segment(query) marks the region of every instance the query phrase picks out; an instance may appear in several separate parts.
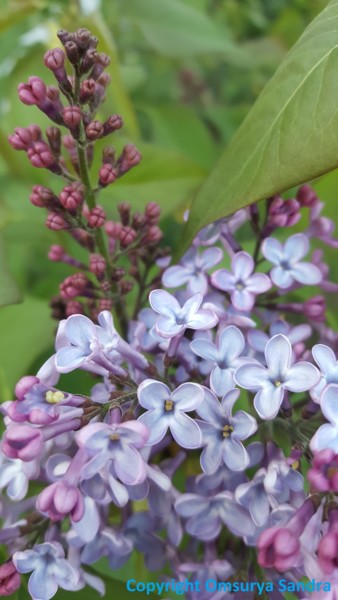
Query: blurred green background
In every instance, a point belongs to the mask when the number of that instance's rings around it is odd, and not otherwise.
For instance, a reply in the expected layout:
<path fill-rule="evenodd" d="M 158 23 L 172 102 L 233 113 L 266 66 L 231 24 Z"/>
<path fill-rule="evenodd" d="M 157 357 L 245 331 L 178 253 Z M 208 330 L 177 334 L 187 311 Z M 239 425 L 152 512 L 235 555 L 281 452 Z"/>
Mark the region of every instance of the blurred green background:
<path fill-rule="evenodd" d="M 313 18 L 327 3 L 321 0 L 10 0 L 2 0 L 0 23 L 0 288 L 5 302 L 6 290 L 22 303 L 0 308 L 0 400 L 10 399 L 15 381 L 25 373 L 35 372 L 43 360 L 52 353 L 55 324 L 50 318 L 48 302 L 58 291 L 59 282 L 71 272 L 66 267 L 48 261 L 47 252 L 51 243 L 63 243 L 71 252 L 72 248 L 64 234 L 51 232 L 44 227 L 45 213 L 30 204 L 28 198 L 32 185 L 40 183 L 60 190 L 61 183 L 47 171 L 32 168 L 24 154 L 11 150 L 6 137 L 15 127 L 37 122 L 43 129 L 49 124 L 46 117 L 35 108 L 22 105 L 17 98 L 17 84 L 32 75 L 39 75 L 50 85 L 54 79 L 41 60 L 46 49 L 59 45 L 56 33 L 59 28 L 74 30 L 79 27 L 88 27 L 100 40 L 99 48 L 111 56 L 110 73 L 112 80 L 100 118 L 118 111 L 123 117 L 126 125 L 113 142 L 119 150 L 126 142 L 134 142 L 143 154 L 142 164 L 122 180 L 104 191 L 100 201 L 110 217 L 114 216 L 117 201 L 125 200 L 140 208 L 151 200 L 161 204 L 167 243 L 175 244 L 183 211 L 285 54 Z M 337 177 L 335 173 L 319 180 L 317 186 L 324 200 L 338 194 Z M 98 171 L 101 149 L 98 143 L 97 158 L 92 171 Z"/>

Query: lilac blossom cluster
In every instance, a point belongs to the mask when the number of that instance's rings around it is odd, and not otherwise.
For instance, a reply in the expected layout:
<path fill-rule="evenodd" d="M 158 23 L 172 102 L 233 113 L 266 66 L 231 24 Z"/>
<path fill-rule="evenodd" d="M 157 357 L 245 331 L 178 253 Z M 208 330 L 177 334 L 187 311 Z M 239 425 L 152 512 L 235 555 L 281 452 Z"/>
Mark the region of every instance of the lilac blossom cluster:
<path fill-rule="evenodd" d="M 36 374 L 23 377 L 16 385 L 15 398 L 1 404 L 5 430 L 0 443 L 0 501 L 2 524 L 0 539 L 9 559 L 0 566 L 0 595 L 10 595 L 20 587 L 22 576 L 28 580 L 28 591 L 33 599 L 48 600 L 60 589 L 77 591 L 88 585 L 104 595 L 105 582 L 95 564 L 105 557 L 111 577 L 138 552 L 148 570 L 160 572 L 160 578 L 204 582 L 209 579 L 235 581 L 278 580 L 281 575 L 294 582 L 304 577 L 330 582 L 331 593 L 316 592 L 314 600 L 334 600 L 338 592 L 338 469 L 338 335 L 327 323 L 324 292 L 337 292 L 338 285 L 328 280 L 328 266 L 316 241 L 337 248 L 333 223 L 321 214 L 323 206 L 310 186 L 302 186 L 294 199 L 271 198 L 259 206 L 253 205 L 202 229 L 178 265 L 172 265 L 152 239 L 152 245 L 145 244 L 143 234 L 134 237 L 130 264 L 139 286 L 135 307 L 121 306 L 121 295 L 112 274 L 118 250 L 105 254 L 104 287 L 110 305 L 95 304 L 95 311 L 72 311 L 59 321 L 54 352 Z M 48 52 L 45 61 L 54 73 L 62 93 L 73 102 L 75 87 L 79 96 L 75 108 L 90 98 L 80 90 L 95 89 L 107 59 L 97 58 L 96 43 L 85 29 L 73 34 L 59 33 L 69 60 L 75 67 L 75 80 L 65 75 L 62 50 Z M 69 127 L 75 143 L 84 126 L 96 132 L 100 129 L 85 112 L 78 130 L 66 123 L 64 113 L 34 79 L 20 88 L 21 99 L 34 103 L 58 124 Z M 89 394 L 66 392 L 59 377 L 77 370 L 89 373 L 93 384 Z M 86 189 L 80 211 L 63 218 L 80 219 L 73 231 L 82 231 L 100 246 L 102 240 L 83 225 L 92 189 Z M 231 592 L 186 592 L 187 600 L 232 600 Z M 124 206 L 120 211 L 122 223 L 105 224 L 116 237 L 131 211 Z M 40 140 L 25 148 L 30 159 L 40 152 Z M 149 281 L 138 273 L 140 259 L 146 272 L 153 270 Z M 94 84 L 83 84 L 87 61 Z M 147 231 L 155 226 L 155 204 L 144 213 L 153 215 Z M 51 170 L 57 174 L 65 168 L 62 160 Z M 309 223 L 299 232 L 301 212 Z"/>

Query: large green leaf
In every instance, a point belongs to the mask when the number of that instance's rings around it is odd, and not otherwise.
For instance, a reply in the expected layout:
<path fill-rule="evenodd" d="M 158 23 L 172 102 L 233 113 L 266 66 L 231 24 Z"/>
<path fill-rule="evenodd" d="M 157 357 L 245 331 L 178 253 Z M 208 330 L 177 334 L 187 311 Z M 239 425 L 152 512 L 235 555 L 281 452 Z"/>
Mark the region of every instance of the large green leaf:
<path fill-rule="evenodd" d="M 214 169 L 196 196 L 178 253 L 184 250 L 201 227 L 221 217 L 228 215 L 242 207 L 285 190 L 336 168 L 338 163 L 338 1 L 333 0 L 321 14 L 311 23 L 297 43 L 288 54 L 258 99 Z"/>

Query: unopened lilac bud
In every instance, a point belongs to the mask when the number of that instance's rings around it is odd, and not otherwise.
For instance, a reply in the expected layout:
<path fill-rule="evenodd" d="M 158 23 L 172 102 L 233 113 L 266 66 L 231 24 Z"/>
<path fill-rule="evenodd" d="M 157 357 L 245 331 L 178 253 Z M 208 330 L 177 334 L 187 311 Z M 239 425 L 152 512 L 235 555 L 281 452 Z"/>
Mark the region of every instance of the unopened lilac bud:
<path fill-rule="evenodd" d="M 38 457 L 41 452 L 43 445 L 43 438 L 41 430 L 27 425 L 17 425 L 11 426 L 4 434 L 2 442 L 2 450 L 8 458 L 20 459 L 24 461 L 30 461 Z"/>
<path fill-rule="evenodd" d="M 122 228 L 122 224 L 119 222 L 107 221 L 105 224 L 105 231 L 108 236 L 113 238 L 115 239 L 119 239 L 119 236 Z"/>
<path fill-rule="evenodd" d="M 90 256 L 90 260 L 89 267 L 91 272 L 98 277 L 102 276 L 105 272 L 106 268 L 106 261 L 105 261 L 104 257 L 99 254 L 93 254 Z"/>
<path fill-rule="evenodd" d="M 101 75 L 105 69 L 109 66 L 110 62 L 110 57 L 104 53 L 98 53 L 97 58 L 90 75 L 93 79 L 97 80 Z"/>
<path fill-rule="evenodd" d="M 81 122 L 82 116 L 82 112 L 80 107 L 73 105 L 75 106 L 69 106 L 64 108 L 62 114 L 65 125 L 73 132 L 77 132 L 79 128 Z"/>
<path fill-rule="evenodd" d="M 34 205 L 38 207 L 47 207 L 52 205 L 55 196 L 52 190 L 43 186 L 39 185 L 35 185 L 32 190 L 30 197 L 30 202 Z"/>
<path fill-rule="evenodd" d="M 326 311 L 326 304 L 325 299 L 322 295 L 317 295 L 304 302 L 304 314 L 310 319 L 317 322 L 321 322 L 325 321 L 326 317 L 325 315 Z"/>
<path fill-rule="evenodd" d="M 300 205 L 298 201 L 294 199 L 284 200 L 279 197 L 274 197 L 269 207 L 269 217 L 268 226 L 279 227 L 289 227 L 293 225 L 299 221 L 301 215 L 299 211 Z"/>
<path fill-rule="evenodd" d="M 123 126 L 123 121 L 121 116 L 117 114 L 113 114 L 115 115 L 112 115 L 104 122 L 103 127 L 104 131 L 103 135 L 105 136 L 110 134 L 122 128 Z"/>
<path fill-rule="evenodd" d="M 64 67 L 65 59 L 65 55 L 63 51 L 59 48 L 56 48 L 49 50 L 45 53 L 44 58 L 44 65 L 52 71 L 55 72 L 59 70 Z"/>
<path fill-rule="evenodd" d="M 79 96 L 79 98 L 81 103 L 87 103 L 93 96 L 95 94 L 96 86 L 95 80 L 91 79 L 87 79 L 82 82 L 80 89 Z"/>
<path fill-rule="evenodd" d="M 9 560 L 0 566 L 0 596 L 9 596 L 13 594 L 20 588 L 21 582 L 20 574 L 17 571 L 12 561 L 13 560 Z"/>
<path fill-rule="evenodd" d="M 73 34 L 64 29 L 60 29 L 57 33 L 57 36 L 63 45 L 65 45 L 68 41 L 73 39 Z"/>
<path fill-rule="evenodd" d="M 146 205 L 145 212 L 145 214 L 147 222 L 151 225 L 156 225 L 158 222 L 160 215 L 161 211 L 160 207 L 157 203 L 153 202 L 151 202 Z"/>
<path fill-rule="evenodd" d="M 48 216 L 45 223 L 47 228 L 48 228 L 54 231 L 64 230 L 69 228 L 69 224 L 61 215 L 57 213 L 51 212 Z"/>
<path fill-rule="evenodd" d="M 79 301 L 72 300 L 66 303 L 66 316 L 68 317 L 75 314 L 84 314 L 84 308 L 83 304 Z"/>
<path fill-rule="evenodd" d="M 63 299 L 68 299 L 73 298 L 79 295 L 84 291 L 88 284 L 88 280 L 86 276 L 82 273 L 77 273 L 70 276 L 65 279 L 60 285 L 60 294 Z"/>
<path fill-rule="evenodd" d="M 41 129 L 38 125 L 34 124 L 32 124 L 27 127 L 31 135 L 32 139 L 32 141 L 41 141 L 42 139 L 42 133 Z"/>
<path fill-rule="evenodd" d="M 64 45 L 67 56 L 68 59 L 71 64 L 75 65 L 79 62 L 80 58 L 79 48 L 78 47 L 76 43 L 72 40 L 68 40 Z"/>
<path fill-rule="evenodd" d="M 324 573 L 328 575 L 332 574 L 337 568 L 338 546 L 338 529 L 336 524 L 336 528 L 327 532 L 320 540 L 318 546 L 318 559 L 319 565 Z"/>
<path fill-rule="evenodd" d="M 111 77 L 110 77 L 109 73 L 103 72 L 97 80 L 97 82 L 103 89 L 107 88 L 111 81 Z"/>
<path fill-rule="evenodd" d="M 134 286 L 134 283 L 130 280 L 121 280 L 119 283 L 119 291 L 121 295 L 126 295 L 131 292 Z"/>
<path fill-rule="evenodd" d="M 75 40 L 78 46 L 81 50 L 83 50 L 87 49 L 90 43 L 92 37 L 91 33 L 88 29 L 84 28 L 81 28 L 76 31 L 75 36 Z"/>
<path fill-rule="evenodd" d="M 105 164 L 109 164 L 113 165 L 115 162 L 115 156 L 116 158 L 115 150 L 112 146 L 109 146 L 105 147 L 102 153 L 102 163 Z"/>
<path fill-rule="evenodd" d="M 117 164 L 119 175 L 120 176 L 126 173 L 132 168 L 140 163 L 141 159 L 141 155 L 133 144 L 127 144 L 124 148 L 121 155 L 118 160 Z"/>
<path fill-rule="evenodd" d="M 63 259 L 65 255 L 65 251 L 63 247 L 59 245 L 52 245 L 49 250 L 48 255 L 49 260 L 56 262 L 61 262 Z"/>
<path fill-rule="evenodd" d="M 100 122 L 96 120 L 97 121 L 92 121 L 87 125 L 86 130 L 86 136 L 88 141 L 94 141 L 102 137 L 103 133 L 103 126 Z"/>
<path fill-rule="evenodd" d="M 101 187 L 105 187 L 112 183 L 116 181 L 118 174 L 115 168 L 114 169 L 112 165 L 106 163 L 106 164 L 102 165 L 102 166 L 99 171 L 99 184 Z"/>
<path fill-rule="evenodd" d="M 163 234 L 161 230 L 158 226 L 155 225 L 150 227 L 149 228 L 143 240 L 148 243 L 155 243 L 159 241 L 163 236 Z"/>
<path fill-rule="evenodd" d="M 296 197 L 299 202 L 302 206 L 305 206 L 311 208 L 318 204 L 319 200 L 316 193 L 310 186 L 305 184 L 299 188 Z"/>
<path fill-rule="evenodd" d="M 88 223 L 90 227 L 95 228 L 99 228 L 103 226 L 105 222 L 106 216 L 104 210 L 99 206 L 95 206 L 90 212 L 88 218 Z"/>
<path fill-rule="evenodd" d="M 16 150 L 23 150 L 27 151 L 33 140 L 32 135 L 29 129 L 19 127 L 15 129 L 15 133 L 8 136 L 8 140 L 12 147 Z"/>
<path fill-rule="evenodd" d="M 98 307 L 99 311 L 103 311 L 106 310 L 111 311 L 113 306 L 113 301 L 107 298 L 102 298 L 104 299 L 100 299 L 98 303 Z"/>
<path fill-rule="evenodd" d="M 15 395 L 18 400 L 23 400 L 25 395 L 30 391 L 30 389 L 40 381 L 38 377 L 34 376 L 23 376 L 17 383 L 15 387 Z"/>
<path fill-rule="evenodd" d="M 82 61 L 80 69 L 82 75 L 88 72 L 93 66 L 96 60 L 98 54 L 96 50 L 97 49 L 91 48 L 86 53 Z"/>
<path fill-rule="evenodd" d="M 338 493 L 338 455 L 330 448 L 326 448 L 316 453 L 315 454 L 312 461 L 312 468 L 309 469 L 307 473 L 307 478 L 312 488 L 312 490 L 320 492 L 330 492 Z"/>
<path fill-rule="evenodd" d="M 46 130 L 46 135 L 51 149 L 55 157 L 59 157 L 61 150 L 61 132 L 59 128 L 57 127 L 48 127 Z"/>
<path fill-rule="evenodd" d="M 78 488 L 64 480 L 59 480 L 44 488 L 40 493 L 37 500 L 37 508 L 41 511 L 48 514 L 49 519 L 52 521 L 59 521 L 69 514 L 75 523 L 82 518 L 84 513 L 84 504 L 82 495 Z"/>
<path fill-rule="evenodd" d="M 128 226 L 124 226 L 121 230 L 119 236 L 120 242 L 122 247 L 126 247 L 133 243 L 137 237 L 137 233 L 132 227 Z"/>
<path fill-rule="evenodd" d="M 132 227 L 136 230 L 140 230 L 143 226 L 145 224 L 145 220 L 146 220 L 144 215 L 140 213 L 135 213 L 132 218 L 132 224 L 131 222 Z"/>
<path fill-rule="evenodd" d="M 42 103 L 46 98 L 46 86 L 40 77 L 34 76 L 29 78 L 27 85 L 24 83 L 20 83 L 18 87 L 18 91 L 19 97 L 22 102 L 27 105 L 38 105 Z"/>
<path fill-rule="evenodd" d="M 130 219 L 131 205 L 127 202 L 121 202 L 123 203 L 119 203 L 117 207 L 120 215 L 122 225 L 124 226 L 129 225 L 130 221 Z"/>
<path fill-rule="evenodd" d="M 113 270 L 111 276 L 112 280 L 115 281 L 119 281 L 124 277 L 126 273 L 124 268 L 122 267 L 118 267 L 114 269 Z"/>
<path fill-rule="evenodd" d="M 74 186 L 70 185 L 64 187 L 59 196 L 60 202 L 65 209 L 71 213 L 75 214 L 83 202 L 83 196 L 80 190 L 76 189 Z"/>
<path fill-rule="evenodd" d="M 55 159 L 49 147 L 46 143 L 41 141 L 42 142 L 35 142 L 28 148 L 27 153 L 29 159 L 32 165 L 37 168 L 49 168 L 55 163 Z"/>

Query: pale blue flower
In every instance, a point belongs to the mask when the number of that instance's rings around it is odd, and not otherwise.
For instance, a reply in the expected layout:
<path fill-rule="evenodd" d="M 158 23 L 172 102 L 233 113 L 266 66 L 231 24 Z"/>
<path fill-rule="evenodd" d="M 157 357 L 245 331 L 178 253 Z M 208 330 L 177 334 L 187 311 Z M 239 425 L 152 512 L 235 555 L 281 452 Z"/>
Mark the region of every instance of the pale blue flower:
<path fill-rule="evenodd" d="M 181 265 L 175 265 L 170 267 L 163 273 L 162 282 L 165 287 L 174 288 L 187 284 L 187 289 L 193 294 L 200 293 L 205 294 L 208 289 L 208 277 L 207 272 L 222 260 L 223 254 L 222 249 L 214 247 L 204 250 L 200 255 L 195 247 L 191 247 L 181 260 Z"/>
<path fill-rule="evenodd" d="M 185 329 L 204 330 L 214 327 L 217 323 L 218 319 L 214 313 L 209 310 L 200 309 L 203 299 L 203 295 L 199 293 L 194 295 L 186 301 L 182 307 L 174 296 L 163 290 L 153 290 L 150 294 L 149 301 L 154 311 L 161 315 L 157 320 L 156 325 L 156 329 L 159 334 L 166 338 L 171 338 L 184 333 Z"/>
<path fill-rule="evenodd" d="M 310 263 L 299 261 L 309 252 L 309 242 L 307 237 L 300 233 L 289 237 L 284 245 L 276 239 L 271 237 L 265 239 L 262 245 L 262 252 L 265 258 L 275 266 L 271 271 L 270 276 L 274 284 L 282 289 L 289 288 L 295 281 L 304 285 L 316 285 L 321 281 L 322 275 L 318 267 Z"/>
<path fill-rule="evenodd" d="M 333 383 L 338 384 L 338 363 L 335 354 L 331 348 L 323 344 L 318 344 L 313 347 L 312 351 L 313 357 L 319 367 L 321 374 L 320 380 L 310 393 L 313 400 L 318 403 L 322 392 L 327 385 Z"/>
<path fill-rule="evenodd" d="M 324 417 L 330 422 L 320 426 L 311 440 L 310 445 L 312 452 L 316 452 L 328 448 L 332 449 L 338 455 L 338 385 L 331 383 L 323 391 L 320 399 L 321 409 Z"/>
<path fill-rule="evenodd" d="M 279 334 L 272 337 L 267 344 L 265 348 L 265 356 L 267 367 L 257 364 L 246 364 L 239 367 L 234 374 L 235 381 L 239 386 L 249 390 L 257 392 L 254 399 L 254 405 L 257 412 L 262 419 L 272 419 L 277 415 L 283 400 L 286 389 L 292 392 L 302 392 L 310 389 L 315 386 L 319 379 L 319 372 L 313 365 L 307 362 L 301 362 L 291 365 L 292 350 L 290 342 L 284 335 Z"/>

